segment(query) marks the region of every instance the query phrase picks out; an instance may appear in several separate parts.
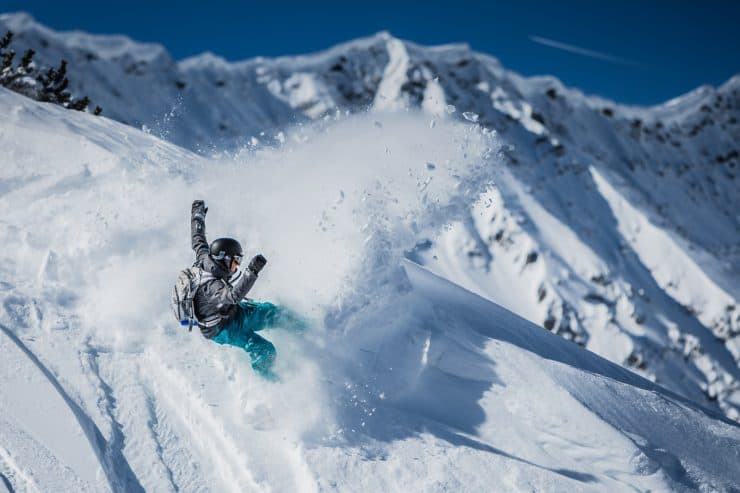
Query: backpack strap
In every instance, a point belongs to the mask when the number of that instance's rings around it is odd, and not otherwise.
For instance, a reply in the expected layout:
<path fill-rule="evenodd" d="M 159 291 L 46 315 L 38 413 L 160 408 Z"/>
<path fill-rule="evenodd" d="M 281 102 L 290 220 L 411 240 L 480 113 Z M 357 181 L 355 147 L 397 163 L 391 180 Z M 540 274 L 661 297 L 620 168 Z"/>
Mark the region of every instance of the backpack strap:
<path fill-rule="evenodd" d="M 186 298 L 186 302 L 190 303 L 190 308 L 187 323 L 189 332 L 191 332 L 193 325 L 197 325 L 197 321 L 194 320 L 195 314 L 194 308 L 194 304 L 195 290 L 191 289 L 189 291 L 189 299 Z M 190 267 L 192 268 L 186 270 L 187 275 L 192 288 L 192 283 L 195 277 L 194 272 L 193 274 L 194 267 Z M 182 324 L 185 325 L 185 321 L 183 319 Z M 196 287 L 196 291 L 199 285 L 199 283 Z"/>
<path fill-rule="evenodd" d="M 188 271 L 188 276 L 191 282 L 195 281 L 195 284 L 191 290 L 189 299 L 187 300 L 190 304 L 190 316 L 188 321 L 189 331 L 192 331 L 192 326 L 204 327 L 215 326 L 214 320 L 205 320 L 202 323 L 196 319 L 194 301 L 197 291 L 204 282 L 217 279 L 214 275 L 195 265 L 193 265 Z M 220 317 L 215 322 L 220 321 Z"/>

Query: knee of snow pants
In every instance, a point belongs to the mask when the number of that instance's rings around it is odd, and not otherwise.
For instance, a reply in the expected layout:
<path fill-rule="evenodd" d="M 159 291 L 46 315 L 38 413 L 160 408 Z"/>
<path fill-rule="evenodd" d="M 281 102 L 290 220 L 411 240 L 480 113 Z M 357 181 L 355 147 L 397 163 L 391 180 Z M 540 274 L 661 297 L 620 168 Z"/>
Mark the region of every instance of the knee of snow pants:
<path fill-rule="evenodd" d="M 273 344 L 255 332 L 271 326 L 278 312 L 277 307 L 270 303 L 252 303 L 242 302 L 232 320 L 226 324 L 218 335 L 211 339 L 217 343 L 230 345 L 243 348 L 249 355 L 252 367 L 263 376 L 269 376 L 277 352 Z"/>

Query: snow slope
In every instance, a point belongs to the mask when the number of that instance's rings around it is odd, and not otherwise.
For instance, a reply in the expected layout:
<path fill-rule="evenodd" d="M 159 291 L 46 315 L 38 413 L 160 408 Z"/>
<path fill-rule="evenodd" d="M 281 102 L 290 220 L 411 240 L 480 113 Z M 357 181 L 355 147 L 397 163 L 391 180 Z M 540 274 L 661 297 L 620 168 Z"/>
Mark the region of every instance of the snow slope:
<path fill-rule="evenodd" d="M 69 60 L 74 92 L 88 95 L 104 108 L 104 114 L 202 154 L 239 151 L 281 144 L 290 127 L 350 113 L 422 110 L 431 126 L 448 117 L 496 131 L 503 148 L 505 165 L 496 170 L 497 188 L 443 235 L 420 238 L 415 258 L 431 269 L 525 317 L 703 405 L 719 409 L 732 418 L 740 417 L 740 282 L 740 209 L 737 171 L 740 158 L 740 79 L 736 76 L 719 88 L 704 87 L 653 108 L 627 107 L 569 89 L 552 77 L 525 78 L 505 69 L 496 60 L 459 44 L 426 48 L 383 33 L 339 45 L 321 53 L 273 59 L 260 58 L 230 63 L 210 53 L 174 62 L 161 46 L 136 42 L 124 37 L 54 32 L 24 14 L 0 14 L 0 26 L 17 32 L 16 48 L 34 47 L 40 62 L 56 63 L 61 56 Z"/>
<path fill-rule="evenodd" d="M 631 490 L 732 491 L 736 486 L 740 431 L 737 424 L 550 333 L 404 259 L 414 246 L 467 213 L 469 204 L 485 191 L 501 166 L 498 139 L 480 126 L 441 118 L 432 129 L 424 114 L 384 113 L 335 119 L 288 132 L 283 146 L 209 160 L 113 121 L 37 103 L 0 88 L 0 146 L 6 151 L 0 179 L 0 234 L 5 246 L 0 254 L 0 346 L 4 355 L 0 362 L 0 484 L 10 491 L 467 491 L 514 490 L 623 491 Z M 166 303 L 175 271 L 189 262 L 189 203 L 196 196 L 209 203 L 209 236 L 229 233 L 243 239 L 248 252 L 262 251 L 270 261 L 252 295 L 289 305 L 310 319 L 311 328 L 303 335 L 282 327 L 265 334 L 278 346 L 280 382 L 270 383 L 255 377 L 243 352 L 211 343 L 174 325 Z"/>

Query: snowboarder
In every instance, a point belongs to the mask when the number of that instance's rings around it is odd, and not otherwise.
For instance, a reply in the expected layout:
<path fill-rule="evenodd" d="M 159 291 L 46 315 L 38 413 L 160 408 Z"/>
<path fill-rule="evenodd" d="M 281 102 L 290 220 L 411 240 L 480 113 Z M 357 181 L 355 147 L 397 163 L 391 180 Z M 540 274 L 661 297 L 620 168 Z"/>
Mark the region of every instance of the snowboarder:
<path fill-rule="evenodd" d="M 249 263 L 246 268 L 239 271 L 243 256 L 242 246 L 233 238 L 219 238 L 208 245 L 205 234 L 205 217 L 208 209 L 203 200 L 195 200 L 192 205 L 191 216 L 191 229 L 192 247 L 196 255 L 195 267 L 201 269 L 199 284 L 193 298 L 193 311 L 203 336 L 219 344 L 227 344 L 242 348 L 249 354 L 252 366 L 260 375 L 268 377 L 272 376 L 272 367 L 276 354 L 275 346 L 255 332 L 276 325 L 282 314 L 282 310 L 270 302 L 257 302 L 243 299 L 254 284 L 267 261 L 261 254 L 256 255 Z"/>

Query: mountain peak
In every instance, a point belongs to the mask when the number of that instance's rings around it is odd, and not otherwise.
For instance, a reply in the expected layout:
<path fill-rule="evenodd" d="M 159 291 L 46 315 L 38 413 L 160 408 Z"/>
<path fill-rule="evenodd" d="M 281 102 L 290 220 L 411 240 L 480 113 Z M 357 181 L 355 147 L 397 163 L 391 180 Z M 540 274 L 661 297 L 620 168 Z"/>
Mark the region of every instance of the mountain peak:
<path fill-rule="evenodd" d="M 210 51 L 207 51 L 184 59 L 179 62 L 180 67 L 185 70 L 191 70 L 199 68 L 206 68 L 227 70 L 233 67 L 234 64 L 225 59 L 225 58 Z"/>
<path fill-rule="evenodd" d="M 92 34 L 78 30 L 66 31 L 59 31 L 53 30 L 39 23 L 29 13 L 23 12 L 0 14 L 0 24 L 16 33 L 16 39 L 23 38 L 24 43 L 43 46 L 53 42 L 93 55 L 98 58 L 112 60 L 129 58 L 134 60 L 150 62 L 159 59 L 171 60 L 169 54 L 161 44 L 136 41 L 125 35 L 106 35 Z"/>
<path fill-rule="evenodd" d="M 21 28 L 28 27 L 32 25 L 41 27 L 40 23 L 37 23 L 31 14 L 27 12 L 22 11 L 16 12 L 6 13 L 0 14 L 0 21 L 8 25 Z"/>

